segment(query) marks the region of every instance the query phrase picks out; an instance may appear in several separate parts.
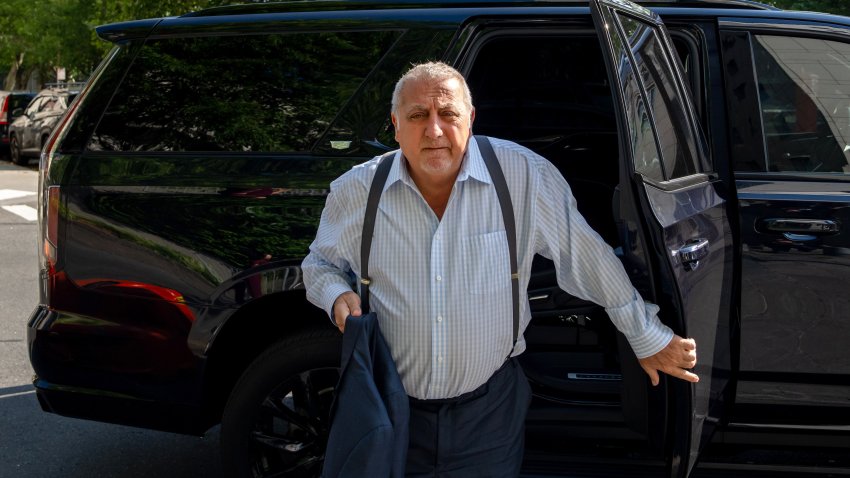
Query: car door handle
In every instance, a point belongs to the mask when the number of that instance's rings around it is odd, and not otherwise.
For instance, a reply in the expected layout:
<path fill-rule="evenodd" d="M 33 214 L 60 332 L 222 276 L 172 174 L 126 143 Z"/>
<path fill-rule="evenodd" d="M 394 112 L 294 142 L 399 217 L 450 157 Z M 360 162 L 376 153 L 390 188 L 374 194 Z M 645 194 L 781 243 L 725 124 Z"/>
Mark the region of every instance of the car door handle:
<path fill-rule="evenodd" d="M 671 251 L 674 259 L 678 259 L 679 263 L 683 264 L 684 268 L 689 271 L 694 270 L 699 266 L 700 260 L 708 255 L 709 251 L 709 240 L 702 238 L 696 238 L 688 241 L 679 248 Z"/>
<path fill-rule="evenodd" d="M 765 218 L 757 221 L 756 226 L 757 231 L 762 232 L 787 233 L 793 236 L 799 236 L 803 237 L 815 235 L 828 235 L 837 234 L 840 229 L 838 221 L 826 219 L 778 218 Z"/>

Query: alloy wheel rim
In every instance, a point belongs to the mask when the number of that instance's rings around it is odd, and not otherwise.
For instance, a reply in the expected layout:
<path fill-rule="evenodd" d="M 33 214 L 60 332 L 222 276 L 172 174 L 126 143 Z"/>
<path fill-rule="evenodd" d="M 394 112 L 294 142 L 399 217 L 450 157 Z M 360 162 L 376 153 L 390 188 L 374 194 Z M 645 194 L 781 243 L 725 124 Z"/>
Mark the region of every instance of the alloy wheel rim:
<path fill-rule="evenodd" d="M 290 477 L 319 477 L 321 472 L 329 428 L 329 415 L 335 388 L 339 378 L 339 370 L 335 368 L 320 368 L 303 372 L 290 377 L 279 384 L 258 405 L 256 418 L 249 432 L 248 444 L 251 473 L 255 478 Z"/>

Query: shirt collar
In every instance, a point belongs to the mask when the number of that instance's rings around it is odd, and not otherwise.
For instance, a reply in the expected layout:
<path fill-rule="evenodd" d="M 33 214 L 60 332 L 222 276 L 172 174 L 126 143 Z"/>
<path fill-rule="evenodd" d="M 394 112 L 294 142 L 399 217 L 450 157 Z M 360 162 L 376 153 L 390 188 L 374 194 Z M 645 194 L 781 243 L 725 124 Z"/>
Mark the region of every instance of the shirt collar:
<path fill-rule="evenodd" d="M 471 178 L 486 184 L 491 184 L 491 177 L 478 148 L 477 141 L 471 135 L 467 145 L 467 150 L 462 162 L 460 170 L 457 177 L 456 182 L 461 182 Z M 409 186 L 414 187 L 414 183 L 407 169 L 403 164 L 406 160 L 399 149 L 393 157 L 393 164 L 389 172 L 383 191 L 384 192 L 393 184 L 400 181 Z"/>

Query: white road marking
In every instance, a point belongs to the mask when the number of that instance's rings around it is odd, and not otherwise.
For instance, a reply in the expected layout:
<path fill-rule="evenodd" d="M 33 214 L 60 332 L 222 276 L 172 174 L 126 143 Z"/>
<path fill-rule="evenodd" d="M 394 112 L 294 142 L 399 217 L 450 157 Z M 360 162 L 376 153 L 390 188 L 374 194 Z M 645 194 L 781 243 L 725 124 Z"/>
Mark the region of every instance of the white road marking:
<path fill-rule="evenodd" d="M 25 395 L 37 393 L 36 392 L 35 390 L 31 390 L 29 391 L 28 391 L 13 393 L 2 395 L 0 395 L 0 399 L 5 398 L 10 398 L 12 397 Z"/>
<path fill-rule="evenodd" d="M 35 208 L 25 205 L 11 205 L 9 206 L 2 206 L 2 209 L 17 215 L 23 218 L 28 221 L 36 221 L 38 218 L 38 212 Z"/>
<path fill-rule="evenodd" d="M 9 189 L 0 189 L 0 201 L 30 196 L 36 195 L 36 193 L 34 192 L 15 190 Z"/>

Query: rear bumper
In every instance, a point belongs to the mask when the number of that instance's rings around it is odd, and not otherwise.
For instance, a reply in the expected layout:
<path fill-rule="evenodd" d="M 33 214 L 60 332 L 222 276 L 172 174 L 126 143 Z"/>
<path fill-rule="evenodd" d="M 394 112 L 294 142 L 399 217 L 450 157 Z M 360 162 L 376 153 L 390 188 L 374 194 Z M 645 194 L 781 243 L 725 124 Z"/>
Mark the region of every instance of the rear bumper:
<path fill-rule="evenodd" d="M 34 383 L 39 404 L 44 411 L 64 416 L 83 419 L 200 436 L 211 426 L 203 420 L 198 408 L 183 405 L 141 400 L 130 397 L 111 394 L 102 390 L 93 390 L 53 384 L 36 377 Z"/>
<path fill-rule="evenodd" d="M 136 363 L 143 364 L 157 360 L 149 356 L 138 356 L 139 350 L 129 342 L 111 334 L 103 335 L 97 327 L 69 327 L 68 323 L 75 320 L 84 325 L 85 318 L 66 315 L 39 304 L 32 314 L 27 325 L 27 338 L 30 361 L 36 374 L 34 381 L 39 402 L 43 410 L 65 416 L 201 436 L 213 423 L 204 413 L 200 397 L 202 364 L 200 359 L 193 369 L 156 367 L 141 368 L 130 366 Z"/>

